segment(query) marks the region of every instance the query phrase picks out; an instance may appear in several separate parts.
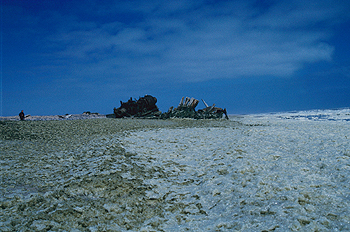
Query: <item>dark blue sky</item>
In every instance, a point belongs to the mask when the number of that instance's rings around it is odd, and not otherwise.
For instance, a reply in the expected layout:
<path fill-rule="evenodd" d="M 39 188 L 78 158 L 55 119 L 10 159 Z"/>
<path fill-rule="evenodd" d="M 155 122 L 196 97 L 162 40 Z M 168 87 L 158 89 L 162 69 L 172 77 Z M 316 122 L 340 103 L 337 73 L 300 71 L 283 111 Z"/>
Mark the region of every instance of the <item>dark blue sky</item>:
<path fill-rule="evenodd" d="M 249 0 L 231 1 L 206 1 L 202 0 L 156 1 L 131 0 L 125 1 L 69 0 L 1 0 L 1 116 L 17 115 L 23 108 L 26 114 L 37 115 L 73 114 L 88 111 L 106 114 L 112 112 L 114 107 L 120 107 L 119 102 L 149 94 L 157 97 L 160 110 L 167 111 L 170 106 L 177 106 L 182 96 L 194 97 L 227 109 L 230 114 L 236 114 L 350 107 L 350 42 L 350 2 L 346 0 L 332 1 L 328 0 L 258 1 Z M 205 107 L 201 103 L 196 109 Z"/>

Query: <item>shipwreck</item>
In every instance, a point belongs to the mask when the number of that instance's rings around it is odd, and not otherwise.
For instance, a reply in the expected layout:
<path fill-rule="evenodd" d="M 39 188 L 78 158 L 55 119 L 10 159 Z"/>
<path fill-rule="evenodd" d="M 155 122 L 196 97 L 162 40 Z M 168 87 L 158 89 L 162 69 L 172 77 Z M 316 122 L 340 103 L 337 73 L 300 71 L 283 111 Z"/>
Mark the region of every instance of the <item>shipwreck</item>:
<path fill-rule="evenodd" d="M 167 112 L 162 113 L 156 105 L 157 101 L 157 98 L 150 95 L 145 95 L 144 97 L 140 97 L 138 100 L 130 98 L 127 102 L 120 101 L 121 106 L 118 108 L 114 108 L 114 114 L 108 115 L 108 117 L 119 118 L 125 118 L 129 117 L 142 118 L 163 119 L 176 118 L 182 118 L 205 119 L 220 119 L 224 117 L 228 119 L 226 108 L 222 109 L 215 106 L 215 104 L 209 106 L 202 98 L 202 101 L 206 107 L 197 111 L 196 108 L 199 102 L 200 101 L 194 98 L 184 97 L 183 96 L 180 102 L 176 108 L 172 106 Z"/>

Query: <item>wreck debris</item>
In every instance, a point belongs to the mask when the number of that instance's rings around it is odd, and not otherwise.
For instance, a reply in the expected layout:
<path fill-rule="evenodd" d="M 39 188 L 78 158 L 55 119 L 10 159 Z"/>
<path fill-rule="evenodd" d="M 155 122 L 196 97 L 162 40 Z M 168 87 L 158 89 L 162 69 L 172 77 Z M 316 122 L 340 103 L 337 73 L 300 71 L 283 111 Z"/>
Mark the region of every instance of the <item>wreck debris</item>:
<path fill-rule="evenodd" d="M 201 99 L 205 106 L 208 107 L 209 107 L 207 103 L 202 99 Z"/>
<path fill-rule="evenodd" d="M 225 118 L 228 119 L 227 113 L 226 109 L 215 107 L 215 103 L 211 106 L 207 106 L 209 105 L 202 99 L 203 103 L 205 104 L 206 108 L 196 111 L 195 109 L 199 102 L 199 100 L 192 98 L 187 97 L 185 98 L 183 97 L 180 102 L 177 108 L 170 107 L 168 111 L 168 112 L 162 114 L 160 118 L 184 118 L 205 119 L 221 119 L 225 114 Z"/>
<path fill-rule="evenodd" d="M 149 118 L 163 119 L 174 118 L 182 118 L 205 119 L 221 119 L 225 114 L 225 118 L 228 119 L 227 113 L 226 109 L 215 107 L 215 103 L 211 107 L 202 99 L 203 102 L 206 108 L 196 111 L 195 109 L 200 101 L 194 98 L 184 97 L 183 96 L 179 104 L 176 108 L 170 107 L 168 111 L 163 113 L 159 111 L 158 107 L 156 105 L 158 99 L 150 95 L 145 95 L 144 97 L 140 97 L 138 100 L 130 98 L 127 102 L 120 102 L 121 106 L 118 108 L 114 108 L 114 115 L 110 115 L 116 118 L 130 117 Z"/>
<path fill-rule="evenodd" d="M 161 113 L 156 105 L 157 100 L 158 99 L 150 95 L 145 95 L 144 97 L 140 97 L 138 100 L 134 100 L 131 98 L 126 102 L 124 102 L 120 101 L 121 105 L 119 108 L 114 108 L 114 112 L 115 118 L 132 117 L 151 117 L 149 118 L 159 117 Z"/>
<path fill-rule="evenodd" d="M 64 116 L 60 115 L 58 115 L 59 118 L 66 119 L 70 118 L 72 115 L 70 114 L 65 114 Z"/>

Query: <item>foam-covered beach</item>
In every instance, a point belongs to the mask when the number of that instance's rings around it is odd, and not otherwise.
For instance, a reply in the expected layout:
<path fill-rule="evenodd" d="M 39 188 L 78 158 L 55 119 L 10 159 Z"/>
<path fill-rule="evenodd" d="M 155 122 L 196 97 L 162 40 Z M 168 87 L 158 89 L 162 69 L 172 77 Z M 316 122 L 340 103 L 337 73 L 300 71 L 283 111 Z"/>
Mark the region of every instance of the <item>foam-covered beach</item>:
<path fill-rule="evenodd" d="M 112 119 L 100 118 L 85 120 L 38 121 L 1 121 L 1 203 L 0 226 L 3 231 L 63 231 L 176 231 L 350 231 L 350 109 L 341 110 L 315 111 L 257 115 L 233 116 L 228 120 L 176 120 Z"/>

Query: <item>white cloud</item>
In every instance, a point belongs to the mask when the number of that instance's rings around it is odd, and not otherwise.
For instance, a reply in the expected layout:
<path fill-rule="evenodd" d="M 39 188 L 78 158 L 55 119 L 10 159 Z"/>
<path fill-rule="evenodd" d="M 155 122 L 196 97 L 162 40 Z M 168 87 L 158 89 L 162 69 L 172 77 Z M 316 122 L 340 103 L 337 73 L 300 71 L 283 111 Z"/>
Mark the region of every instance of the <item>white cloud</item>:
<path fill-rule="evenodd" d="M 182 81 L 187 80 L 197 81 L 215 78 L 233 78 L 241 76 L 257 76 L 272 75 L 282 77 L 291 75 L 302 67 L 305 63 L 331 60 L 334 49 L 332 45 L 325 43 L 332 34 L 328 27 L 340 17 L 344 17 L 344 6 L 337 4 L 330 5 L 327 1 L 283 1 L 259 9 L 247 0 L 241 5 L 236 2 L 230 2 L 210 5 L 190 4 L 185 1 L 176 1 L 171 4 L 160 2 L 154 4 L 132 1 L 134 7 L 124 5 L 119 8 L 122 13 L 139 13 L 143 16 L 134 22 L 127 23 L 118 21 L 95 24 L 82 23 L 80 30 L 69 30 L 55 38 L 56 42 L 66 44 L 66 48 L 60 53 L 62 57 L 67 57 L 71 62 L 75 58 L 80 61 L 74 66 L 81 74 L 92 76 L 102 72 L 106 75 L 119 75 L 133 79 L 166 78 Z M 83 60 L 90 61 L 85 69 Z M 75 22 L 76 28 L 80 23 Z"/>

